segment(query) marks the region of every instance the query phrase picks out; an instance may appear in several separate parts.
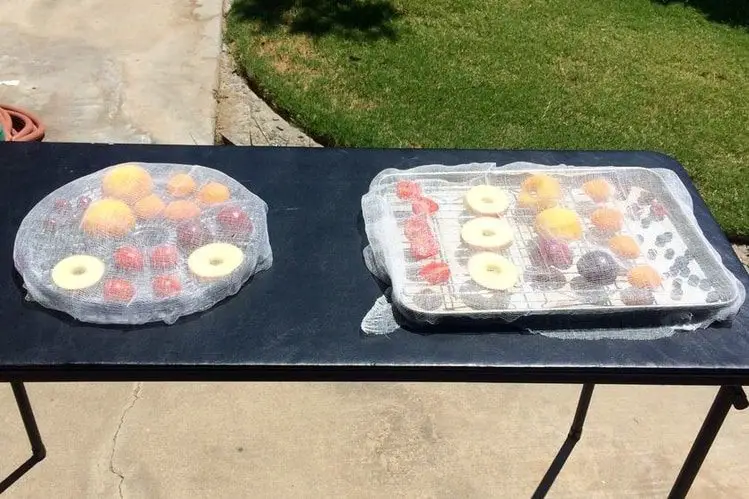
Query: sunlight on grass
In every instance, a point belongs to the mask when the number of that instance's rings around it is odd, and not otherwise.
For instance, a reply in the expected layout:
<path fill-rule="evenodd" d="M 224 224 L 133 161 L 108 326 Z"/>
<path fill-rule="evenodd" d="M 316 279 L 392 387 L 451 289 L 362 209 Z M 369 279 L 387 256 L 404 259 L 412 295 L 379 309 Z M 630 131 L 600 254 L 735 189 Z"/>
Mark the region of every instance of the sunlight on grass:
<path fill-rule="evenodd" d="M 731 235 L 749 236 L 749 37 L 742 13 L 702 12 L 680 3 L 665 4 L 648 0 L 553 1 L 487 0 L 385 1 L 235 0 L 227 27 L 238 61 L 264 93 L 307 131 L 331 145 L 387 147 L 650 149 L 672 154 L 686 166 L 724 229 Z M 732 22 L 723 24 L 708 20 L 720 14 Z"/>

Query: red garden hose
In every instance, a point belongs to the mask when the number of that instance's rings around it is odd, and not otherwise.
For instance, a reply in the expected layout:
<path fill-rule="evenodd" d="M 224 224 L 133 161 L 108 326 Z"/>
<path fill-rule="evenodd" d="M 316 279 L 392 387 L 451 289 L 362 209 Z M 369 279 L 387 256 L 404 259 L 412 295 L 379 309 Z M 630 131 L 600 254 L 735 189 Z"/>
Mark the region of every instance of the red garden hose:
<path fill-rule="evenodd" d="M 43 139 L 45 131 L 45 127 L 36 116 L 29 112 L 9 105 L 0 104 L 0 127 L 2 127 L 6 141 L 39 141 Z"/>

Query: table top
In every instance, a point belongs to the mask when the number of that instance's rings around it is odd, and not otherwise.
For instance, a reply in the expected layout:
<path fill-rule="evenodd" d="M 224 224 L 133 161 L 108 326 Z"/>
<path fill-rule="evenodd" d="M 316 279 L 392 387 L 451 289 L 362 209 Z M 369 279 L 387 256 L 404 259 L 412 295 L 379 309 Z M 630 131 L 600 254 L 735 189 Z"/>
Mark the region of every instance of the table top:
<path fill-rule="evenodd" d="M 519 334 L 512 325 L 498 325 L 485 332 L 455 330 L 451 333 L 425 334 L 402 330 L 381 338 L 360 335 L 360 322 L 382 290 L 364 266 L 361 251 L 366 244 L 359 202 L 376 172 L 388 167 L 404 168 L 431 163 L 455 164 L 474 161 L 493 161 L 500 165 L 514 161 L 593 166 L 637 166 L 667 168 L 676 172 L 690 189 L 698 222 L 728 268 L 749 288 L 749 277 L 680 164 L 667 156 L 650 152 L 329 149 L 17 143 L 0 145 L 0 196 L 7 212 L 0 222 L 0 260 L 7 263 L 0 277 L 0 380 L 50 381 L 63 380 L 381 380 L 676 384 L 721 384 L 749 382 L 749 307 L 745 304 L 733 322 L 653 340 L 563 340 L 536 334 Z M 88 325 L 25 300 L 21 280 L 12 264 L 12 248 L 16 232 L 25 214 L 48 193 L 74 179 L 110 165 L 127 161 L 164 162 L 206 165 L 229 174 L 269 203 L 269 232 L 274 254 L 273 268 L 257 275 L 237 294 L 207 311 L 183 318 L 171 326 L 160 323 L 132 327 Z"/>

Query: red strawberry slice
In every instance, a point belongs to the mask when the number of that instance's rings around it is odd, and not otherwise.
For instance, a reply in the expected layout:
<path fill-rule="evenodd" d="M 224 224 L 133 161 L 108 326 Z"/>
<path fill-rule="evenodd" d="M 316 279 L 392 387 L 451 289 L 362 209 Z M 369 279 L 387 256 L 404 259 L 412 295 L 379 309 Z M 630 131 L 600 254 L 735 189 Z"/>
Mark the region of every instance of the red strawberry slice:
<path fill-rule="evenodd" d="M 422 215 L 414 215 L 407 219 L 404 224 L 404 231 L 406 238 L 410 241 L 417 239 L 430 237 L 431 239 L 432 234 L 426 217 Z"/>
<path fill-rule="evenodd" d="M 425 281 L 432 285 L 441 284 L 447 282 L 450 276 L 450 271 L 448 265 L 443 262 L 430 262 L 420 269 L 419 274 Z"/>
<path fill-rule="evenodd" d="M 415 259 L 419 260 L 435 256 L 439 252 L 439 247 L 435 239 L 431 237 L 424 237 L 411 241 L 410 250 L 411 254 Z"/>
<path fill-rule="evenodd" d="M 421 197 L 421 188 L 416 182 L 401 180 L 396 183 L 396 195 L 401 199 L 415 199 Z"/>
<path fill-rule="evenodd" d="M 412 200 L 412 207 L 413 213 L 418 215 L 422 214 L 425 215 L 429 215 L 434 213 L 438 211 L 439 206 L 434 200 L 424 197 Z"/>

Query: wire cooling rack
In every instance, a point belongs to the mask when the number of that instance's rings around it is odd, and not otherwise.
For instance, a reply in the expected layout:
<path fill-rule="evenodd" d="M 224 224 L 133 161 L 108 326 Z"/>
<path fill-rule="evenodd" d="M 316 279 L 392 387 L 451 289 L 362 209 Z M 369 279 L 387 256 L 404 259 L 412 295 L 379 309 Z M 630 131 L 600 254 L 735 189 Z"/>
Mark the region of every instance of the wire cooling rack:
<path fill-rule="evenodd" d="M 404 283 L 401 290 L 395 289 L 395 297 L 412 312 L 429 315 L 473 316 L 477 314 L 507 316 L 569 312 L 601 313 L 628 310 L 672 310 L 721 308 L 737 298 L 725 270 L 708 247 L 700 231 L 659 175 L 645 168 L 575 168 L 574 172 L 554 170 L 522 171 L 492 171 L 429 173 L 402 172 L 385 177 L 379 185 L 399 228 L 398 254 L 403 255 L 405 275 L 395 281 Z M 462 225 L 476 216 L 465 209 L 464 198 L 470 187 L 486 183 L 500 188 L 510 197 L 510 207 L 504 216 L 512 228 L 514 239 L 512 246 L 497 252 L 509 259 L 518 268 L 519 280 L 511 290 L 499 293 L 483 289 L 473 283 L 468 273 L 467 261 L 476 251 L 463 243 L 460 234 Z M 537 236 L 533 226 L 537 212 L 520 207 L 517 202 L 523 180 L 530 175 L 542 172 L 554 176 L 562 186 L 562 197 L 557 204 L 576 211 L 583 226 L 583 238 L 570 243 L 574 264 L 567 269 L 552 269 L 533 257 Z M 596 286 L 587 282 L 579 275 L 575 264 L 581 256 L 591 251 L 608 251 L 608 235 L 599 233 L 589 220 L 590 212 L 604 206 L 624 213 L 623 229 L 617 233 L 634 237 L 640 245 L 641 255 L 632 261 L 615 258 L 620 268 L 618 278 L 610 285 Z M 439 246 L 439 254 L 431 259 L 415 260 L 409 252 L 409 244 L 402 231 L 405 221 L 413 214 L 410 201 L 399 199 L 395 194 L 395 183 L 400 180 L 410 180 L 421 185 L 423 195 L 437 202 L 440 209 L 428 219 Z M 662 285 L 652 291 L 653 303 L 646 305 L 628 305 L 622 299 L 622 292 L 631 287 L 625 275 L 632 266 L 644 264 L 654 267 L 663 277 Z M 432 260 L 446 262 L 450 269 L 450 279 L 442 285 L 430 285 L 419 276 L 419 270 Z M 605 203 L 595 203 L 581 190 L 584 183 L 595 178 L 606 179 L 614 189 L 614 195 Z M 665 207 L 667 214 L 661 221 L 650 218 L 650 207 L 653 200 Z M 679 257 L 688 262 L 674 268 Z M 661 240 L 668 232 L 672 238 L 665 243 Z M 422 299 L 425 292 L 429 294 L 429 305 Z"/>

